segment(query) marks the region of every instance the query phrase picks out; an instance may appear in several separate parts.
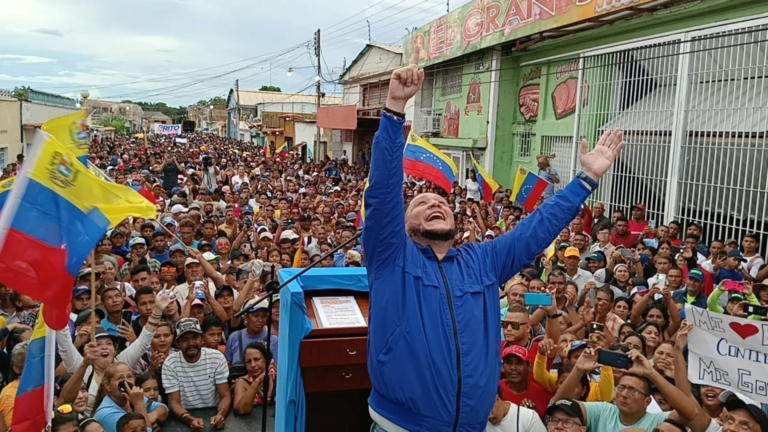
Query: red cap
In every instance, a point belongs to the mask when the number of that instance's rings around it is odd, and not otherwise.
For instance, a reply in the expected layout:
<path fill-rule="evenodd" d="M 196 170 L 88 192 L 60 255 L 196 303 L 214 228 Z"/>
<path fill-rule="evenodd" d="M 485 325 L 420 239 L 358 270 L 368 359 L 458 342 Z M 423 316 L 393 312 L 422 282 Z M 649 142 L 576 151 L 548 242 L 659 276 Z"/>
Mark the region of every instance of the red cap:
<path fill-rule="evenodd" d="M 646 206 L 643 204 L 636 204 L 631 207 L 631 210 L 635 208 L 637 208 L 641 210 L 644 214 L 646 211 Z"/>
<path fill-rule="evenodd" d="M 510 355 L 515 355 L 524 360 L 528 362 L 528 351 L 521 346 L 516 345 L 512 345 L 503 349 L 502 354 L 502 359 L 503 359 Z"/>

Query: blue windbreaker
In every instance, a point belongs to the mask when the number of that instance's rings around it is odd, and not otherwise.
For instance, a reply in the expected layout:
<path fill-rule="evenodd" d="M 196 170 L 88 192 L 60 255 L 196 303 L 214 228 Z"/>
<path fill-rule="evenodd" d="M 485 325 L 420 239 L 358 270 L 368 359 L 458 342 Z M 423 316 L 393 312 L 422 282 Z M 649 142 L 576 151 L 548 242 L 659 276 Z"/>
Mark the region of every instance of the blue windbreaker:
<path fill-rule="evenodd" d="M 471 244 L 452 250 L 440 262 L 430 248 L 417 245 L 406 235 L 402 184 L 404 140 L 402 123 L 385 114 L 373 142 L 369 186 L 365 194 L 365 221 L 363 239 L 370 290 L 368 353 L 368 367 L 373 389 L 368 403 L 376 412 L 395 424 L 409 431 L 484 431 L 495 400 L 501 366 L 499 335 L 500 329 L 498 287 L 536 257 L 579 212 L 590 191 L 578 179 L 548 200 L 511 232 L 487 243 Z"/>

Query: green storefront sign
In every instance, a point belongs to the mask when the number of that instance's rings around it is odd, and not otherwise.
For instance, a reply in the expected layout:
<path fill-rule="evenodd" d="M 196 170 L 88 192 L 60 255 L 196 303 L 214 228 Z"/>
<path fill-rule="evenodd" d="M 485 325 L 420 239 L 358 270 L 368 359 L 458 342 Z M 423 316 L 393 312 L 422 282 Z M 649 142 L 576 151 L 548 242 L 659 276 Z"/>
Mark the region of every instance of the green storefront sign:
<path fill-rule="evenodd" d="M 427 66 L 508 41 L 585 21 L 632 7 L 636 7 L 655 0 L 479 0 L 462 7 L 410 34 L 404 41 L 404 62 L 408 62 L 415 46 L 421 47 L 420 65 Z"/>

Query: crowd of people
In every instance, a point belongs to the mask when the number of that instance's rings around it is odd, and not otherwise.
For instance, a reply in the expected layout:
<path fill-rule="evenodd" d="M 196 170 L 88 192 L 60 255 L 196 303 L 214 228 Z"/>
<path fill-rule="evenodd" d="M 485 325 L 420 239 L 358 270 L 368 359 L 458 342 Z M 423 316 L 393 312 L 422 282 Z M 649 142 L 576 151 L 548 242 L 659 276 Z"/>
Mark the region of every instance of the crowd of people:
<path fill-rule="evenodd" d="M 56 333 L 58 359 L 52 431 L 131 432 L 159 428 L 170 416 L 194 429 L 225 429 L 229 412 L 247 416 L 255 406 L 274 403 L 280 339 L 280 301 L 275 297 L 271 312 L 271 334 L 266 330 L 270 313 L 266 302 L 249 309 L 242 318 L 235 315 L 252 299 L 265 295 L 265 287 L 281 268 L 306 267 L 354 235 L 369 167 L 365 158 L 302 162 L 295 153 L 269 158 L 253 144 L 195 132 L 184 136 L 154 135 L 146 141 L 126 136 L 93 140 L 91 160 L 116 183 L 127 185 L 157 204 L 157 219 L 130 218 L 107 232 L 82 270 L 73 289 L 69 327 Z M 768 306 L 768 267 L 758 251 L 760 236 L 750 233 L 740 239 L 709 239 L 699 223 L 655 225 L 648 221 L 643 203 L 606 213 L 605 205 L 597 203 L 584 210 L 531 264 L 499 288 L 501 370 L 482 373 L 499 374 L 498 395 L 486 429 L 490 431 L 687 431 L 768 431 L 768 417 L 754 400 L 717 388 L 689 383 L 685 349 L 692 326 L 684 320 L 684 304 L 745 318 L 747 304 Z M 512 231 L 528 215 L 512 198 L 511 190 L 498 190 L 490 204 L 480 200 L 478 179 L 473 172 L 447 195 L 432 183 L 407 176 L 402 183 L 405 206 L 422 192 L 442 193 L 452 208 L 457 228 L 453 247 L 492 241 Z M 0 356 L 3 389 L 0 394 L 1 432 L 11 426 L 15 397 L 39 306 L 34 300 L 0 286 L 0 337 L 6 345 Z M 361 267 L 366 257 L 362 245 L 355 241 L 319 262 L 319 267 Z M 600 352 L 623 354 L 631 361 L 623 368 L 598 363 Z M 560 183 L 547 155 L 539 160 L 542 177 Z M 216 407 L 215 416 L 196 418 L 194 409 Z M 4 175 L 13 175 L 24 161 L 21 157 Z M 730 290 L 736 283 L 743 291 Z"/>

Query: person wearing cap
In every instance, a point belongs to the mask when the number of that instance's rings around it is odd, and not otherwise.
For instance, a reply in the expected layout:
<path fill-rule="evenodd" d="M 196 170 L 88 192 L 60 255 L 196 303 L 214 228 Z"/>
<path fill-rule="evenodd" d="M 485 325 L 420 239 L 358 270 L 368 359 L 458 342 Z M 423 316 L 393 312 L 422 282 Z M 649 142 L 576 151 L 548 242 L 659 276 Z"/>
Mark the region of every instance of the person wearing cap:
<path fill-rule="evenodd" d="M 732 292 L 724 299 L 721 297 L 726 293 L 725 286 L 728 281 L 725 280 L 720 282 L 706 299 L 706 307 L 709 311 L 742 317 L 746 317 L 746 314 L 740 310 L 734 314 L 734 309 L 739 303 L 743 302 L 755 305 L 760 305 L 759 298 L 754 294 L 753 289 L 758 289 L 750 282 L 744 283 L 742 292 Z M 759 320 L 763 318 L 759 316 L 753 315 L 748 319 Z"/>
<path fill-rule="evenodd" d="M 202 254 L 197 249 L 188 249 L 189 256 L 184 263 L 184 270 L 185 282 L 176 286 L 172 291 L 178 299 L 187 300 L 189 293 L 190 285 L 197 281 L 202 281 L 207 280 L 208 291 L 211 297 L 215 296 L 216 287 L 224 285 L 225 281 L 223 276 L 217 272 L 215 268 L 203 258 Z"/>
<path fill-rule="evenodd" d="M 372 388 L 369 405 L 373 421 L 383 430 L 419 430 L 427 421 L 433 430 L 482 430 L 493 407 L 497 382 L 491 373 L 480 378 L 476 371 L 491 371 L 498 368 L 499 348 L 490 343 L 498 334 L 498 288 L 532 261 L 581 210 L 581 205 L 597 187 L 597 182 L 608 170 L 625 145 L 619 131 L 606 132 L 592 152 L 586 153 L 586 141 L 582 145 L 581 164 L 582 170 L 570 184 L 546 201 L 512 231 L 490 242 L 452 248 L 456 226 L 452 208 L 439 194 L 423 193 L 414 196 L 406 210 L 402 191 L 404 138 L 402 128 L 406 103 L 418 90 L 424 77 L 414 61 L 412 65 L 395 71 L 390 82 L 389 93 L 379 129 L 372 147 L 371 168 L 365 195 L 366 224 L 363 236 L 371 299 L 368 346 L 368 362 Z M 433 326 L 412 316 L 429 316 L 451 325 Z M 409 403 L 404 403 L 399 395 L 409 394 Z"/>
<path fill-rule="evenodd" d="M 688 396 L 672 384 L 663 376 L 657 372 L 643 354 L 636 350 L 631 350 L 628 354 L 633 363 L 617 382 L 615 403 L 571 401 L 577 404 L 581 412 L 582 425 L 587 427 L 591 431 L 618 431 L 633 429 L 651 431 L 668 419 L 684 425 L 693 420 L 698 414 L 697 406 Z M 554 397 L 556 401 L 553 406 L 580 386 L 582 378 L 600 366 L 597 361 L 597 352 L 590 348 L 583 352 L 576 362 L 574 368 L 558 389 Z M 652 386 L 656 387 L 673 408 L 672 412 L 652 413 L 647 412 L 647 407 L 652 403 L 651 390 Z M 575 409 L 570 412 L 575 415 Z"/>
<path fill-rule="evenodd" d="M 686 238 L 690 235 L 694 236 L 698 239 L 695 246 L 695 250 L 697 250 L 700 255 L 705 256 L 708 254 L 708 249 L 707 245 L 703 242 L 703 229 L 701 225 L 697 222 L 693 221 L 688 224 L 686 228 Z"/>
<path fill-rule="evenodd" d="M 743 265 L 747 260 L 743 256 L 741 252 L 737 249 L 727 253 L 724 265 L 717 261 L 713 266 L 714 272 L 713 276 L 715 284 L 720 284 L 721 281 L 728 280 L 736 282 L 740 282 L 746 280 L 751 280 L 751 276 L 747 271 Z"/>
<path fill-rule="evenodd" d="M 503 399 L 502 387 L 500 385 L 493 408 L 488 418 L 488 423 L 485 430 L 487 432 L 546 432 L 544 425 L 538 415 L 534 410 L 508 402 Z"/>
<path fill-rule="evenodd" d="M 518 345 L 512 345 L 502 350 L 502 371 L 504 378 L 499 383 L 501 396 L 504 400 L 533 410 L 543 417 L 552 395 L 548 392 L 535 381 L 529 379 L 532 372 L 532 366 L 528 350 Z"/>
<path fill-rule="evenodd" d="M 193 318 L 183 318 L 176 323 L 176 338 L 179 351 L 169 355 L 162 368 L 162 382 L 168 397 L 169 407 L 176 418 L 196 430 L 201 430 L 208 423 L 216 430 L 225 429 L 226 418 L 231 408 L 232 400 L 228 382 L 229 370 L 225 357 L 217 350 L 202 347 L 202 331 L 199 321 Z M 209 420 L 195 417 L 187 410 L 217 406 L 217 413 Z"/>
<path fill-rule="evenodd" d="M 130 255 L 130 260 L 121 267 L 118 273 L 118 280 L 123 281 L 126 277 L 130 275 L 131 271 L 139 266 L 144 265 L 148 267 L 152 274 L 160 274 L 160 262 L 153 258 L 147 258 L 147 245 L 145 239 L 142 237 L 135 237 L 129 241 Z"/>
<path fill-rule="evenodd" d="M 101 326 L 93 330 L 95 341 L 87 343 L 84 350 L 86 358 L 82 356 L 73 343 L 69 330 L 65 329 L 56 332 L 56 340 L 63 365 L 67 372 L 73 374 L 72 379 L 85 382 L 89 397 L 86 414 L 90 415 L 94 409 L 95 398 L 99 388 L 99 383 L 104 373 L 109 366 L 116 361 L 126 363 L 132 368 L 144 353 L 148 352 L 158 324 L 164 310 L 172 299 L 167 295 L 160 295 L 156 298 L 153 311 L 146 325 L 136 341 L 116 355 L 116 338 Z"/>
<path fill-rule="evenodd" d="M 768 416 L 756 402 L 732 391 L 724 391 L 719 397 L 725 409 L 723 420 L 723 432 L 735 432 L 739 431 L 762 432 L 768 432 Z"/>
<path fill-rule="evenodd" d="M 267 337 L 267 322 L 269 314 L 268 302 L 265 300 L 249 309 L 244 318 L 244 322 L 245 328 L 232 333 L 227 340 L 227 347 L 225 353 L 225 357 L 230 364 L 242 363 L 243 359 L 242 354 L 245 347 L 253 343 L 266 341 Z M 270 334 L 270 350 L 276 362 L 278 351 L 278 335 Z"/>
<path fill-rule="evenodd" d="M 573 237 L 573 246 L 579 251 L 581 260 L 579 267 L 584 270 L 588 270 L 588 262 L 585 260 L 592 255 L 592 251 L 590 249 L 589 239 L 590 239 L 589 235 L 583 232 L 574 232 Z"/>
<path fill-rule="evenodd" d="M 582 265 L 586 262 L 587 268 L 581 267 L 587 270 L 594 274 L 598 270 L 604 269 L 607 263 L 607 259 L 605 253 L 601 251 L 592 252 L 592 253 L 584 259 Z"/>
<path fill-rule="evenodd" d="M 589 271 L 580 268 L 581 254 L 577 248 L 573 247 L 568 247 L 565 251 L 564 259 L 565 263 L 565 272 L 570 279 L 577 285 L 579 295 L 581 294 L 586 283 L 591 279 L 592 275 Z"/>
<path fill-rule="evenodd" d="M 646 206 L 643 204 L 635 204 L 630 208 L 631 218 L 628 223 L 629 232 L 639 238 L 653 238 L 653 227 L 651 227 L 649 221 L 646 220 Z"/>
<path fill-rule="evenodd" d="M 151 242 L 150 257 L 155 260 L 161 263 L 166 261 L 169 259 L 169 255 L 170 249 L 168 245 L 166 234 L 163 230 L 153 232 L 151 238 Z"/>
<path fill-rule="evenodd" d="M 125 259 L 130 252 L 128 248 L 125 244 L 126 236 L 123 232 L 118 229 L 114 229 L 110 234 L 110 239 L 112 243 L 112 247 L 111 254 Z"/>

